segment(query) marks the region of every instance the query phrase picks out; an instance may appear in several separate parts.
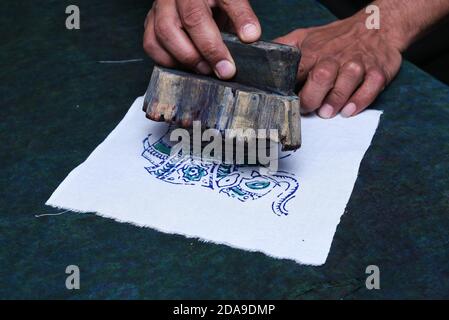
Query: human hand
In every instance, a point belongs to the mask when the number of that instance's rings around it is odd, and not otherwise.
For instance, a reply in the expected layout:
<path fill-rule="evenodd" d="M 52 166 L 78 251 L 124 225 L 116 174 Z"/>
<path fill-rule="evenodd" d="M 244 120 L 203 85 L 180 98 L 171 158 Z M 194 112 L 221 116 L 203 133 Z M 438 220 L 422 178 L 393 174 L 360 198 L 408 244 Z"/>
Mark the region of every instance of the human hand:
<path fill-rule="evenodd" d="M 173 67 L 179 64 L 202 74 L 210 74 L 213 70 L 219 79 L 231 79 L 235 74 L 236 70 L 234 60 L 222 40 L 218 26 L 223 26 L 229 21 L 242 42 L 253 42 L 258 40 L 261 34 L 261 28 L 258 20 L 247 0 L 156 0 L 148 14 L 145 23 L 145 30 L 143 42 L 143 46 L 148 55 L 157 63 L 169 67 Z M 212 9 L 220 11 L 214 20 Z"/>
<path fill-rule="evenodd" d="M 317 110 L 318 115 L 323 118 L 332 118 L 339 112 L 346 118 L 357 114 L 369 106 L 398 73 L 402 62 L 401 51 L 402 44 L 400 39 L 389 31 L 367 29 L 364 22 L 360 17 L 355 16 L 344 20 L 334 22 L 324 26 L 296 30 L 274 41 L 298 47 L 302 52 L 302 57 L 297 75 L 299 82 L 304 84 L 299 93 L 303 112 L 308 113 Z"/>

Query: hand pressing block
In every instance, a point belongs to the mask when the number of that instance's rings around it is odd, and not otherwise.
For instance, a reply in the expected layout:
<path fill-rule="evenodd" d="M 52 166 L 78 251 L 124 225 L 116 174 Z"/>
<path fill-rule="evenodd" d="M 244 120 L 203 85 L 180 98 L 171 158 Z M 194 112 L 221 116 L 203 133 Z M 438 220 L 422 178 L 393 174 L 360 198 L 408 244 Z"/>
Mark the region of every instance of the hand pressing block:
<path fill-rule="evenodd" d="M 229 49 L 236 63 L 237 75 L 230 81 L 222 81 L 211 76 L 204 76 L 182 71 L 155 66 L 145 97 L 143 108 L 148 118 L 155 121 L 165 121 L 186 128 L 191 128 L 193 121 L 200 121 L 203 129 L 213 128 L 224 132 L 228 129 L 262 129 L 267 130 L 274 129 L 278 131 L 278 140 L 282 145 L 282 150 L 294 150 L 299 148 L 301 143 L 300 122 L 300 100 L 294 93 L 295 80 L 300 57 L 300 51 L 294 47 L 262 41 L 250 44 L 242 44 L 235 35 L 222 34 L 225 43 Z"/>

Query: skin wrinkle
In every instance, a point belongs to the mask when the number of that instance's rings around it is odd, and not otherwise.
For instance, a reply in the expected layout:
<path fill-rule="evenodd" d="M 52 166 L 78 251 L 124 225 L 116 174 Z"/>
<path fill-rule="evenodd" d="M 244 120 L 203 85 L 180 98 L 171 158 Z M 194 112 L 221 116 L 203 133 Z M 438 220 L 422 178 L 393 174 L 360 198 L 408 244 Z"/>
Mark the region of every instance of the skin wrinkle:
<path fill-rule="evenodd" d="M 303 52 L 296 78 L 303 88 L 298 93 L 302 102 L 302 110 L 308 112 L 318 111 L 319 115 L 326 118 L 332 117 L 341 112 L 346 116 L 356 115 L 370 105 L 399 72 L 402 62 L 402 52 L 423 33 L 449 13 L 449 1 L 445 0 L 395 0 L 378 0 L 371 3 L 379 8 L 380 16 L 380 29 L 367 29 L 365 23 L 369 16 L 364 9 L 351 17 L 321 26 L 295 30 L 288 34 L 274 41 L 296 46 Z M 169 7 L 173 15 L 184 17 L 189 12 L 207 12 L 201 20 L 208 20 L 207 24 L 197 20 L 190 22 L 182 21 L 182 28 L 194 42 L 194 46 L 219 76 L 218 62 L 224 60 L 233 63 L 232 57 L 217 40 L 221 37 L 218 32 L 209 32 L 229 22 L 238 33 L 241 40 L 245 41 L 242 31 L 247 23 L 253 23 L 261 30 L 258 20 L 247 1 L 225 0 L 208 1 L 202 0 L 165 0 L 176 5 Z M 169 48 L 162 42 L 177 42 L 171 38 L 162 38 L 159 44 L 145 46 L 147 53 L 157 61 L 170 62 L 170 56 L 179 61 L 183 61 L 182 52 L 186 52 L 187 45 L 174 44 Z M 362 81 L 357 81 L 357 85 L 351 82 L 350 71 L 343 69 L 348 64 L 360 64 L 363 71 Z M 327 81 L 316 81 L 314 72 L 316 68 L 324 68 L 329 72 Z M 151 34 L 151 21 L 147 25 L 148 32 L 145 37 L 147 43 L 158 40 Z M 212 8 L 218 11 L 220 23 L 208 21 L 212 14 Z M 320 114 L 319 109 L 326 104 L 326 113 Z M 224 79 L 236 71 L 231 68 Z M 152 15 L 148 15 L 148 20 L 155 20 Z M 327 71 L 318 70 L 321 75 Z M 332 58 L 335 62 L 331 63 L 327 61 Z M 158 10 L 158 4 L 152 10 Z M 334 112 L 329 112 L 329 105 Z M 163 52 L 164 46 L 167 52 Z"/>

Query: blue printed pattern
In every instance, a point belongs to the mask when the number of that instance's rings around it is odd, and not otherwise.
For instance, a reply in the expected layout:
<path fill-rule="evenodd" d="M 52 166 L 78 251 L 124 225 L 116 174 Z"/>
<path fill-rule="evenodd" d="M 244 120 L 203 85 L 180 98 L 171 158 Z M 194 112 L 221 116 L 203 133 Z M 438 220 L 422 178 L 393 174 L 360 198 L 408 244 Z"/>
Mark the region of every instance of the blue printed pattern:
<path fill-rule="evenodd" d="M 170 156 L 171 146 L 169 139 L 169 133 L 170 128 L 159 138 L 154 134 L 149 134 L 147 138 L 143 140 L 144 149 L 142 156 L 151 164 L 145 168 L 149 174 L 162 181 L 173 184 L 199 186 L 213 190 L 243 202 L 250 200 L 256 200 L 270 195 L 273 199 L 271 207 L 272 211 L 277 215 L 289 215 L 285 205 L 296 196 L 295 194 L 299 187 L 298 181 L 293 174 L 286 172 L 279 171 L 275 174 L 265 175 L 261 174 L 252 167 L 248 166 L 234 165 L 203 161 L 190 157 L 183 157 L 179 155 Z"/>

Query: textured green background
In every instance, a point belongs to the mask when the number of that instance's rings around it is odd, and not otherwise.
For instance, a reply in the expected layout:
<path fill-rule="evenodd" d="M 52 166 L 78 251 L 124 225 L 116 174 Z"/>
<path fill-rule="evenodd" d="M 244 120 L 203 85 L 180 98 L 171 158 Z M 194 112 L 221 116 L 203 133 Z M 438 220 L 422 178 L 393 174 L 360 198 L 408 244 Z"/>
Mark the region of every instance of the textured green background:
<path fill-rule="evenodd" d="M 346 211 L 337 230 L 327 262 L 323 267 L 302 266 L 287 260 L 277 260 L 258 253 L 251 253 L 162 233 L 86 214 L 69 213 L 60 216 L 35 218 L 34 214 L 56 212 L 43 204 L 67 174 L 85 159 L 118 123 L 136 97 L 143 94 L 151 73 L 151 61 L 146 58 L 141 48 L 142 25 L 151 1 L 134 0 L 108 1 L 77 0 L 81 10 L 81 31 L 65 30 L 65 9 L 72 1 L 23 1 L 3 0 L 1 4 L 0 81 L 0 160 L 0 298 L 233 298 L 449 298 L 449 88 L 406 62 L 398 78 L 373 107 L 385 110 L 378 131 L 361 167 L 360 174 Z M 264 38 L 270 39 L 297 27 L 323 24 L 334 19 L 328 11 L 313 1 L 261 1 L 252 1 L 264 27 Z M 81 291 L 65 290 L 65 266 L 76 263 L 81 269 Z M 381 268 L 381 290 L 365 290 L 365 267 L 374 263 Z M 145 58 L 144 62 L 124 64 L 99 64 L 100 60 L 138 59 Z"/>

